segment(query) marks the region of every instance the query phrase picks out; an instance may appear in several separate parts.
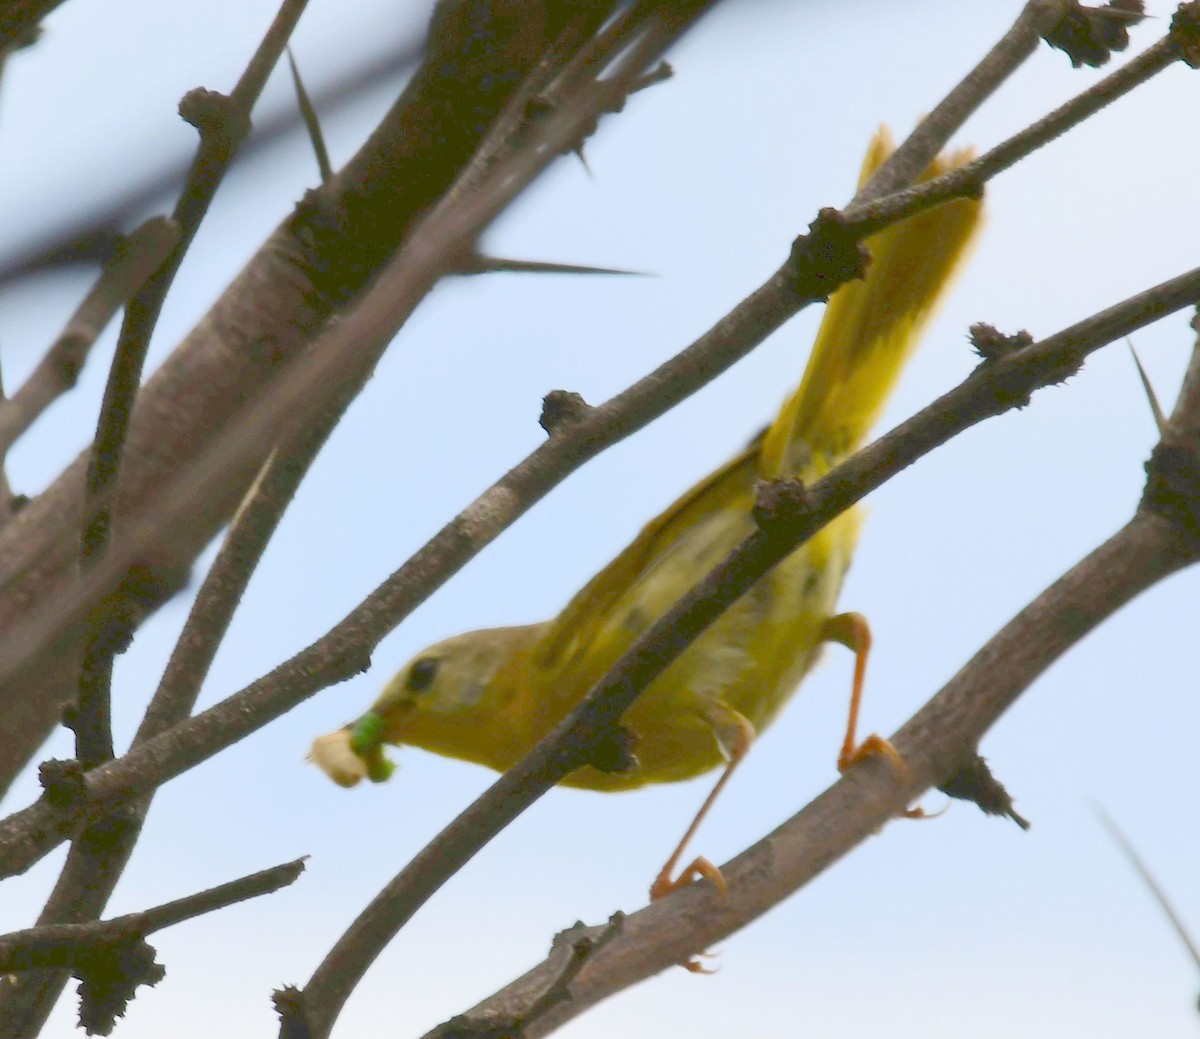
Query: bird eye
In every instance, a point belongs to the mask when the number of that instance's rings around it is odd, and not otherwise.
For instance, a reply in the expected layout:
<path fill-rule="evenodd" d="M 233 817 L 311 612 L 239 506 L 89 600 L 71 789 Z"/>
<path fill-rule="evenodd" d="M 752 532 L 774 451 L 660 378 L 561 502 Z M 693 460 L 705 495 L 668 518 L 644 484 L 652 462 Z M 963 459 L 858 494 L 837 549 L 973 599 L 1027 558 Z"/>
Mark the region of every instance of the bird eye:
<path fill-rule="evenodd" d="M 410 669 L 406 681 L 406 688 L 413 692 L 420 692 L 429 688 L 433 681 L 438 667 L 438 661 L 433 658 L 421 658 L 414 663 Z"/>

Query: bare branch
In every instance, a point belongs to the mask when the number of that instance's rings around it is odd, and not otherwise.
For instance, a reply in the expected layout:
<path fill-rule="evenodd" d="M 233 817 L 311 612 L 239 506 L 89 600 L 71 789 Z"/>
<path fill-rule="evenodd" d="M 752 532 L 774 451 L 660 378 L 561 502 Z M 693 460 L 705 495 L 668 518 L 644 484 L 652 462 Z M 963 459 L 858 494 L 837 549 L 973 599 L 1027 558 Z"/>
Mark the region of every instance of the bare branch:
<path fill-rule="evenodd" d="M 95 341 L 120 308 L 129 300 L 178 242 L 179 227 L 168 218 L 154 216 L 125 239 L 46 354 L 18 391 L 0 405 L 0 458 L 4 455 L 53 401 L 73 387 Z"/>
<path fill-rule="evenodd" d="M 861 204 L 892 194 L 912 184 L 933 158 L 982 103 L 996 91 L 1034 52 L 1042 36 L 1060 22 L 1071 6 L 1071 0 L 1028 0 L 1013 25 L 989 52 L 971 71 L 921 122 L 910 136 L 881 167 L 855 201 Z"/>
<path fill-rule="evenodd" d="M 901 189 L 886 197 L 877 197 L 848 207 L 845 215 L 848 222 L 867 235 L 901 217 L 906 217 L 957 197 L 976 197 L 988 181 L 1178 61 L 1187 61 L 1183 40 L 1190 34 L 1200 39 L 1200 20 L 1193 26 L 1177 18 L 1168 35 L 1122 67 L 1049 114 L 973 161 L 926 182 Z"/>
<path fill-rule="evenodd" d="M 342 413 L 336 409 L 321 423 L 302 429 L 298 438 L 275 449 L 236 516 L 199 591 L 161 681 L 133 742 L 135 747 L 188 717 L 246 586 L 297 487 Z M 121 806 L 75 841 L 53 891 L 38 921 L 42 924 L 92 920 L 103 911 L 132 854 L 151 804 L 152 792 Z M 0 990 L 0 1019 L 14 1022 L 15 1034 L 36 1031 L 59 996 L 67 976 L 61 972 L 21 980 L 20 985 Z"/>
<path fill-rule="evenodd" d="M 80 955 L 109 944 L 147 935 L 185 921 L 261 895 L 268 894 L 293 883 L 304 872 L 306 858 L 302 858 L 249 875 L 150 909 L 105 920 L 74 924 L 44 925 L 0 936 L 0 971 L 23 971 L 76 965 Z"/>
<path fill-rule="evenodd" d="M 46 925 L 0 937 L 0 970 L 9 971 L 8 984 L 13 987 L 27 980 L 25 972 L 60 974 L 67 970 L 80 979 L 80 1025 L 91 1034 L 109 1034 L 139 986 L 156 984 L 166 973 L 155 960 L 155 950 L 145 942 L 145 935 L 183 921 L 290 885 L 304 869 L 302 858 L 148 910 L 100 922 Z M 0 1022 L 5 1035 L 23 1037 L 37 1034 L 41 1023 L 6 1015 Z"/>
<path fill-rule="evenodd" d="M 174 240 L 167 257 L 130 303 L 110 373 L 88 471 L 87 504 L 81 548 L 81 565 L 93 570 L 109 549 L 111 520 L 128 423 L 141 380 L 141 370 L 159 312 L 175 274 L 240 143 L 249 131 L 249 114 L 308 0 L 285 0 L 229 99 L 193 90 L 180 109 L 190 111 L 202 136 L 198 153 L 169 225 Z M 42 924 L 71 923 L 92 919 L 101 912 L 135 844 L 149 802 L 121 807 L 113 816 L 98 820 L 77 836 L 59 881 L 38 921 Z M 110 691 L 114 655 L 124 649 L 139 616 L 135 605 L 119 595 L 108 597 L 87 616 L 79 667 L 78 702 L 64 716 L 76 733 L 76 758 L 85 769 L 112 758 Z M 28 978 L 25 985 L 0 992 L 0 1005 L 12 1034 L 39 1030 L 67 978 L 61 972 Z"/>
<path fill-rule="evenodd" d="M 80 560 L 84 569 L 94 567 L 107 551 L 121 465 L 135 398 L 140 388 L 144 362 L 161 309 L 179 267 L 235 154 L 248 134 L 252 109 L 306 6 L 308 0 L 285 0 L 230 97 L 203 90 L 193 90 L 181 101 L 180 114 L 199 129 L 201 139 L 197 155 L 173 213 L 179 238 L 162 265 L 153 273 L 128 304 L 104 395 L 96 435 L 89 458 Z M 127 643 L 128 613 L 115 603 L 115 617 L 107 610 L 90 615 L 80 657 L 77 703 L 71 712 L 70 723 L 76 734 L 76 757 L 87 768 L 112 757 L 110 692 L 113 658 Z"/>
<path fill-rule="evenodd" d="M 200 324 L 139 392 L 119 488 L 123 516 L 151 510 L 164 486 L 172 486 L 182 466 L 223 436 L 230 422 L 268 385 L 273 385 L 330 316 L 341 309 L 379 270 L 414 226 L 462 171 L 492 117 L 504 107 L 523 75 L 541 58 L 547 43 L 530 20 L 506 18 L 481 25 L 479 4 L 461 7 L 475 22 L 438 21 L 427 59 L 379 127 L 329 187 L 312 192 L 277 229 Z M 75 563 L 65 533 L 78 527 L 85 465 L 78 460 L 45 492 L 27 504 L 0 533 L 0 630 L 12 631 L 23 619 L 67 593 Z M 212 478 L 205 496 L 175 518 L 168 545 L 150 545 L 141 555 L 146 582 L 160 601 L 180 586 L 192 561 L 237 506 L 277 433 L 273 428 L 239 464 Z M 19 683 L 0 692 L 0 700 L 20 707 L 6 712 L 7 738 L 0 746 L 0 790 L 11 781 L 58 719 L 60 704 L 71 697 L 73 647 L 56 644 L 36 659 L 28 659 Z M 590 16 L 600 23 L 614 0 L 587 5 Z"/>

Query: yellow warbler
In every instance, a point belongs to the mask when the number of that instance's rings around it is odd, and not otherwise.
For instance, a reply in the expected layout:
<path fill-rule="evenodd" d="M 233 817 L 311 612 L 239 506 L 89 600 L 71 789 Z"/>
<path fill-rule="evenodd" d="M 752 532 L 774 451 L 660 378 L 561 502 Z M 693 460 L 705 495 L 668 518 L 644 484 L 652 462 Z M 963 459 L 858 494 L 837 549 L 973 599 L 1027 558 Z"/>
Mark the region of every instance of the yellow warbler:
<path fill-rule="evenodd" d="M 589 691 L 646 628 L 755 528 L 751 513 L 758 481 L 791 476 L 812 482 L 861 445 L 981 222 L 980 203 L 959 199 L 917 216 L 868 239 L 871 262 L 864 280 L 847 283 L 832 295 L 801 384 L 761 436 L 654 519 L 624 551 L 581 590 L 557 617 L 544 623 L 467 632 L 423 650 L 390 682 L 370 711 L 355 723 L 315 741 L 310 757 L 337 782 L 350 787 L 364 777 L 384 780 L 391 772 L 382 744 L 408 744 L 503 771 L 516 763 Z M 563 780 L 566 785 L 609 791 L 692 778 L 724 764 L 725 772 L 651 890 L 655 897 L 702 873 L 721 881 L 714 867 L 700 858 L 675 882 L 670 877 L 695 827 L 758 733 L 770 723 L 816 660 L 824 641 L 849 645 L 857 655 L 849 723 L 838 765 L 844 768 L 865 750 L 896 753 L 877 736 L 858 747 L 854 734 L 870 631 L 860 614 L 835 614 L 837 598 L 860 528 L 860 512 L 851 508 L 757 582 L 651 684 L 621 720 L 635 739 L 636 766 L 621 774 L 582 768 Z M 891 153 L 890 136 L 882 129 L 871 142 L 860 183 Z M 968 157 L 961 155 L 937 159 L 925 176 L 934 176 Z"/>

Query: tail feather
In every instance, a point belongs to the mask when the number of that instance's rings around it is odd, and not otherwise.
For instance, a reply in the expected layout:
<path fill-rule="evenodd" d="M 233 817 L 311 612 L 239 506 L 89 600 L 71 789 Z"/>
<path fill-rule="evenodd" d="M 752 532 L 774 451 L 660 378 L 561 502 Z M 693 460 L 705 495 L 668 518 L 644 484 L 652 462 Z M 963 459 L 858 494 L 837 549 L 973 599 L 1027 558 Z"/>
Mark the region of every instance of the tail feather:
<path fill-rule="evenodd" d="M 816 452 L 832 459 L 850 453 L 867 437 L 928 321 L 962 263 L 982 220 L 980 201 L 958 199 L 912 217 L 865 240 L 871 259 L 865 278 L 842 286 L 834 293 L 826 309 L 801 385 L 787 402 L 766 435 L 762 451 L 763 472 L 772 475 L 789 475 L 797 458 Z M 860 175 L 861 186 L 893 151 L 889 132 L 882 128 L 872 141 Z M 969 152 L 936 158 L 921 179 L 930 179 L 971 159 Z"/>

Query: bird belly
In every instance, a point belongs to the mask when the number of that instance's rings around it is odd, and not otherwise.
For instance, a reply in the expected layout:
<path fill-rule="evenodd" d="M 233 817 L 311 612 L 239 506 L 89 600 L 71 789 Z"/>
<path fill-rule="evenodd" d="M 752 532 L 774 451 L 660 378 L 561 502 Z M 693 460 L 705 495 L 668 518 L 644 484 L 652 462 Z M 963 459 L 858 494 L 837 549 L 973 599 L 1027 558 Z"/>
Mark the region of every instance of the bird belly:
<path fill-rule="evenodd" d="M 683 781 L 720 767 L 727 759 L 717 737 L 717 717 L 728 707 L 744 716 L 760 734 L 772 721 L 819 657 L 824 621 L 834 613 L 849 553 L 842 549 L 857 527 L 852 517 L 840 517 L 757 582 L 652 683 L 622 718 L 622 725 L 633 737 L 638 766 L 630 772 L 615 775 L 588 768 L 574 773 L 563 784 L 602 790 L 630 789 L 651 783 Z"/>

